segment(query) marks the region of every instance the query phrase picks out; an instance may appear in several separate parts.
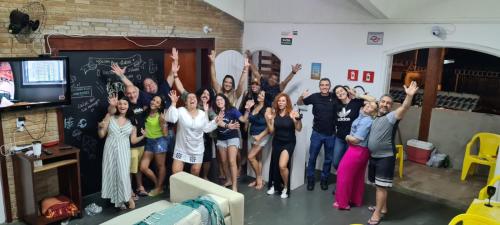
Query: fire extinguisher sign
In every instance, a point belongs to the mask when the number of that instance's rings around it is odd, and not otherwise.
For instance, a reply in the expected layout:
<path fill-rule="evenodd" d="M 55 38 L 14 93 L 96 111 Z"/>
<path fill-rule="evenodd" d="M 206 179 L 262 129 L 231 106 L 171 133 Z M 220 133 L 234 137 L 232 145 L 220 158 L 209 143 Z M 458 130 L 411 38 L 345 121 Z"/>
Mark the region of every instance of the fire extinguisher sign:
<path fill-rule="evenodd" d="M 374 79 L 374 75 L 375 75 L 374 71 L 363 71 L 363 82 L 372 83 L 373 83 Z"/>
<path fill-rule="evenodd" d="M 357 81 L 358 79 L 358 70 L 350 69 L 348 69 L 347 78 L 350 81 Z"/>

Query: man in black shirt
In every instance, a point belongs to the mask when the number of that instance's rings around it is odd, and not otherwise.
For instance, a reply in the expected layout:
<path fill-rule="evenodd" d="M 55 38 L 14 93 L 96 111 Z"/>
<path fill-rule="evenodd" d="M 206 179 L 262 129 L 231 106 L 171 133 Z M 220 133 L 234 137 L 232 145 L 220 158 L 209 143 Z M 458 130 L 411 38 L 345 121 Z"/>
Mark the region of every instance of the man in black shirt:
<path fill-rule="evenodd" d="M 325 157 L 322 170 L 320 184 L 322 190 L 328 190 L 328 176 L 329 176 L 332 163 L 335 140 L 335 120 L 336 102 L 334 96 L 330 91 L 331 84 L 329 78 L 322 78 L 319 84 L 320 92 L 309 95 L 308 89 L 300 96 L 297 102 L 298 105 L 313 105 L 313 114 L 314 118 L 313 123 L 313 129 L 310 140 L 309 158 L 307 168 L 307 190 L 313 190 L 315 181 L 314 174 L 317 157 L 321 149 L 322 145 L 324 145 L 324 153 Z"/>

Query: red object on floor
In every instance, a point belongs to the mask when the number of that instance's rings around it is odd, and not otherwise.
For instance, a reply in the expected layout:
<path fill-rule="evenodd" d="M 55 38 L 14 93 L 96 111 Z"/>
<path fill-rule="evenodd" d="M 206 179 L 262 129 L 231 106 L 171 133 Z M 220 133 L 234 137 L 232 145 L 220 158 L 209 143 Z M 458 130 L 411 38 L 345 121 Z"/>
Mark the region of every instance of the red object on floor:
<path fill-rule="evenodd" d="M 431 154 L 434 147 L 432 143 L 426 142 L 421 141 L 412 139 L 413 140 L 408 140 L 407 145 L 406 151 L 407 155 L 407 159 L 414 162 L 422 164 L 426 164 L 429 159 Z"/>

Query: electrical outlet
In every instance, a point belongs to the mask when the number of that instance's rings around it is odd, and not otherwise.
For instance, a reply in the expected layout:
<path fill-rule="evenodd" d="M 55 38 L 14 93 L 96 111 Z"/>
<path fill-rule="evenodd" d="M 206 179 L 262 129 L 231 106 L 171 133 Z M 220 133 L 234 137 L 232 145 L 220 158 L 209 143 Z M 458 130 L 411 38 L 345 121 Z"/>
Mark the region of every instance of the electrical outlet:
<path fill-rule="evenodd" d="M 16 127 L 18 132 L 20 132 L 24 131 L 25 122 L 25 118 L 23 117 L 18 117 L 16 121 Z"/>

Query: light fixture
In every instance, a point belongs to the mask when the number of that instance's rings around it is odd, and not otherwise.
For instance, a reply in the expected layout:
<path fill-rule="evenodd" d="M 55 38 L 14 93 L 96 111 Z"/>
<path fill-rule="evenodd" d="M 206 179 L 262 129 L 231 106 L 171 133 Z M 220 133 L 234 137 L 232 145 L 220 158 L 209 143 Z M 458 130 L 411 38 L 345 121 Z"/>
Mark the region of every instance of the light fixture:
<path fill-rule="evenodd" d="M 206 34 L 210 33 L 211 31 L 212 33 L 212 27 L 211 29 L 208 25 L 204 25 L 202 29 L 202 31 Z"/>

